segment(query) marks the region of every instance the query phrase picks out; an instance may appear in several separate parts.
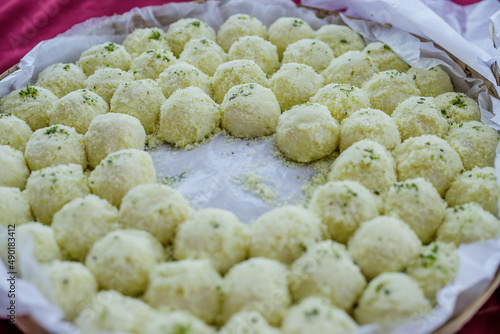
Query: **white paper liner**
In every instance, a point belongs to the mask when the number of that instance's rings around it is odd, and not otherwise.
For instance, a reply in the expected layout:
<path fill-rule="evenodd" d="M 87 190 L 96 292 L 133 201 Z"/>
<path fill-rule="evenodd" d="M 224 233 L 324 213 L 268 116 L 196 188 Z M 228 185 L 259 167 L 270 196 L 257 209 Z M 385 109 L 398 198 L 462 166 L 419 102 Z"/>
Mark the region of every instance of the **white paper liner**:
<path fill-rule="evenodd" d="M 272 208 L 260 198 L 242 190 L 242 186 L 235 183 L 244 173 L 251 171 L 261 176 L 268 187 L 280 194 L 277 205 L 300 201 L 302 183 L 315 173 L 311 166 L 285 166 L 281 160 L 271 153 L 276 152 L 273 137 L 262 140 L 233 140 L 220 134 L 204 145 L 192 151 L 179 151 L 165 145 L 151 151 L 157 171 L 161 176 L 182 179 L 176 188 L 198 208 L 213 207 L 231 210 L 246 224 Z M 326 23 L 339 22 L 339 16 L 320 20 L 311 12 L 297 8 L 290 0 L 271 1 L 261 0 L 252 2 L 237 0 L 219 4 L 212 2 L 202 4 L 186 3 L 173 3 L 162 6 L 137 9 L 119 16 L 92 19 L 76 26 L 52 40 L 41 42 L 23 58 L 20 65 L 21 69 L 0 82 L 0 97 L 29 83 L 34 84 L 39 72 L 52 63 L 61 62 L 75 62 L 83 51 L 95 44 L 109 41 L 122 42 L 125 35 L 113 35 L 115 23 L 126 23 L 128 33 L 135 28 L 132 18 L 139 14 L 150 27 L 160 25 L 155 15 L 167 16 L 172 22 L 181 17 L 196 17 L 206 21 L 216 30 L 231 14 L 245 13 L 255 16 L 268 26 L 280 16 L 299 16 L 316 29 Z M 464 308 L 485 289 L 494 276 L 500 260 L 500 243 L 498 239 L 461 246 L 459 250 L 460 260 L 459 273 L 456 280 L 439 292 L 437 297 L 439 304 L 429 315 L 412 319 L 393 333 L 427 333 L 437 328 L 453 315 Z M 490 97 L 484 88 L 479 88 L 480 80 L 463 79 L 464 73 L 444 52 L 437 49 L 430 43 L 422 43 L 416 38 L 396 28 L 383 28 L 364 21 L 349 19 L 342 15 L 346 23 L 353 29 L 364 36 L 367 42 L 380 40 L 388 44 L 411 65 L 427 68 L 440 64 L 444 66 L 458 90 L 479 99 L 484 122 L 499 131 L 500 113 L 494 116 L 493 110 L 498 110 L 500 101 Z M 18 265 L 23 274 L 23 279 L 18 278 L 16 295 L 17 317 L 29 314 L 52 333 L 78 333 L 73 325 L 61 321 L 62 313 L 58 307 L 51 304 L 30 282 L 35 277 L 44 286 L 50 284 L 31 254 L 32 244 L 28 241 L 18 240 Z M 0 284 L 0 308 L 5 310 L 9 302 L 6 298 L 8 288 L 5 277 Z M 366 11 L 375 8 L 385 8 L 391 1 L 367 0 L 362 2 Z M 468 54 L 463 61 L 474 59 L 474 65 L 484 70 L 485 66 L 479 66 L 476 57 L 467 52 L 464 46 L 457 45 L 452 50 L 460 49 L 460 54 Z M 384 333 L 376 326 L 363 326 L 357 333 Z M 406 11 L 390 13 L 398 23 L 408 20 Z M 500 180 L 499 156 L 497 151 L 496 172 Z M 351 16 L 354 9 L 362 1 L 356 0 L 351 3 Z M 308 5 L 319 4 L 323 1 L 303 1 Z M 7 234 L 7 230 L 0 227 L 1 238 Z M 383 11 L 378 10 L 378 18 L 384 18 Z M 7 272 L 2 262 L 0 267 L 3 274 Z"/>

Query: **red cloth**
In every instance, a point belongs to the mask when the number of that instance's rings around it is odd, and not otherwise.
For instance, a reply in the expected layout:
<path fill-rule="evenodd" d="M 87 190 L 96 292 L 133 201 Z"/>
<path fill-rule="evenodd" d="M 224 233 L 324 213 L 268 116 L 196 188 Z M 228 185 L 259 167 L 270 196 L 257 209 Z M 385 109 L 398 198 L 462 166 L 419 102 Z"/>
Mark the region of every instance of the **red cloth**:
<path fill-rule="evenodd" d="M 40 41 L 52 38 L 70 28 L 76 23 L 82 22 L 89 18 L 124 13 L 137 6 L 160 5 L 171 1 L 153 0 L 82 0 L 78 1 L 62 0 L 1 0 L 0 7 L 0 74 L 19 62 L 22 57 Z M 458 334 L 487 334 L 499 333 L 500 317 L 500 290 L 497 290 L 492 297 L 466 326 Z M 11 326 L 7 320 L 0 320 L 0 333 L 11 334 L 19 334 L 21 333 Z M 477 2 L 479 0 L 454 0 L 454 2 L 465 5 Z M 191 0 L 175 0 L 179 2 L 186 2 Z"/>

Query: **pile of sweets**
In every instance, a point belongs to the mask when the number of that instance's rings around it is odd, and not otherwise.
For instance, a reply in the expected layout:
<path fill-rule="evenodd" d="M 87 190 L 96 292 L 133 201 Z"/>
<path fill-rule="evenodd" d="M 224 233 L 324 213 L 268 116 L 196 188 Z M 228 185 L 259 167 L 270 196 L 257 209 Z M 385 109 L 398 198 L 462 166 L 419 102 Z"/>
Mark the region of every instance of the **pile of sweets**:
<path fill-rule="evenodd" d="M 198 18 L 184 18 L 170 25 L 166 32 L 158 28 L 135 29 L 121 45 L 110 41 L 85 50 L 76 64 L 53 64 L 40 73 L 37 83 L 4 95 L 0 103 L 0 224 L 15 225 L 20 237 L 34 236 L 34 255 L 51 281 L 50 291 L 68 319 L 85 333 L 108 331 L 140 333 L 349 333 L 362 324 L 377 323 L 388 328 L 409 317 L 425 314 L 436 304 L 436 292 L 455 279 L 459 262 L 458 245 L 496 237 L 500 230 L 497 203 L 500 193 L 492 163 L 500 136 L 482 122 L 478 102 L 455 90 L 447 72 L 438 66 L 427 70 L 409 67 L 389 46 L 380 42 L 368 43 L 346 26 L 328 24 L 316 31 L 300 18 L 282 17 L 267 28 L 257 18 L 243 14 L 230 16 L 217 32 Z M 150 137 L 181 149 L 191 149 L 207 140 L 220 127 L 233 137 L 250 139 L 274 135 L 275 145 L 290 160 L 307 163 L 338 153 L 325 184 L 317 187 L 307 207 L 292 205 L 271 209 L 249 225 L 243 224 L 232 212 L 211 208 L 196 210 L 177 190 L 157 182 L 153 160 L 144 147 Z"/>

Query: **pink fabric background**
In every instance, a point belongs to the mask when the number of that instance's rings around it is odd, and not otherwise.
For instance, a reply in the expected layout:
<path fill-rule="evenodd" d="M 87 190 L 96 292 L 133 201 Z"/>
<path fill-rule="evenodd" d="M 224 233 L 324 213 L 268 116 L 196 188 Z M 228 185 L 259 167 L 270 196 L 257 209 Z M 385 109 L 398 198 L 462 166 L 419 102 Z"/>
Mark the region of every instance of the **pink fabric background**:
<path fill-rule="evenodd" d="M 40 41 L 52 38 L 70 28 L 75 24 L 82 22 L 89 18 L 124 13 L 137 6 L 159 5 L 172 1 L 152 0 L 81 0 L 77 1 L 71 0 L 0 0 L 0 74 L 19 62 L 22 57 Z M 466 324 L 459 334 L 500 334 L 500 289 L 489 300 L 470 322 Z M 11 334 L 20 333 L 5 320 L 0 320 L 0 333 Z M 479 0 L 452 0 L 461 5 L 473 4 Z M 177 2 L 185 2 L 191 0 L 177 0 Z M 294 0 L 297 4 L 300 0 Z"/>

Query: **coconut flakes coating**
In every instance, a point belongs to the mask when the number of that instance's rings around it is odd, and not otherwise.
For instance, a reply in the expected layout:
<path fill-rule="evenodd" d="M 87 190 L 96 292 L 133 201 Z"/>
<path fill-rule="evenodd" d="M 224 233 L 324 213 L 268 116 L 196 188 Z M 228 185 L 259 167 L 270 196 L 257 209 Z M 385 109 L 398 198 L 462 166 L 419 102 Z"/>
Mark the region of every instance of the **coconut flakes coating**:
<path fill-rule="evenodd" d="M 376 142 L 391 150 L 397 145 L 401 143 L 401 136 L 394 119 L 389 116 L 381 110 L 366 108 L 368 109 L 361 109 L 355 112 L 349 117 L 343 120 L 340 126 L 340 142 L 339 147 L 341 152 L 343 151 L 356 142 L 366 139 Z"/>
<path fill-rule="evenodd" d="M 87 183 L 87 179 L 84 175 L 81 165 L 69 164 L 43 168 L 32 172 L 27 181 L 26 190 L 33 215 L 37 221 L 50 226 L 54 214 L 58 211 L 67 203 L 76 198 L 84 197 L 90 193 Z"/>
<path fill-rule="evenodd" d="M 178 20 L 170 25 L 166 33 L 167 40 L 175 56 L 179 56 L 182 52 L 186 43 L 193 39 L 205 38 L 211 40 L 216 40 L 216 34 L 213 28 L 201 20 L 194 18 L 184 18 Z"/>
<path fill-rule="evenodd" d="M 131 56 L 122 45 L 112 42 L 106 42 L 104 43 L 93 46 L 81 54 L 80 58 L 76 63 L 85 73 L 88 76 L 92 75 L 98 68 L 109 67 L 118 68 L 125 71 L 129 70 L 132 60 Z"/>
<path fill-rule="evenodd" d="M 2 114 L 11 114 L 26 122 L 33 131 L 48 126 L 49 114 L 53 105 L 58 99 L 56 95 L 46 88 L 28 85 L 26 88 L 14 90 L 0 100 L 0 109 Z"/>
<path fill-rule="evenodd" d="M 446 204 L 443 200 L 438 192 L 431 183 L 422 178 L 417 178 L 395 183 L 386 189 L 382 196 L 384 201 L 384 215 L 395 217 L 405 221 L 415 232 L 424 244 L 426 244 L 433 240 L 437 229 L 443 221 L 446 213 Z"/>
<path fill-rule="evenodd" d="M 218 66 L 228 60 L 228 56 L 224 50 L 219 45 L 213 41 L 205 38 L 200 39 L 193 39 L 186 43 L 184 49 L 180 55 L 179 59 L 192 65 L 208 75 L 213 76 Z"/>
<path fill-rule="evenodd" d="M 339 127 L 338 122 L 331 116 L 327 107 L 317 104 L 312 104 L 309 103 L 290 107 L 279 117 L 275 138 L 277 147 L 289 158 L 301 162 L 309 162 L 326 156 L 332 153 L 336 148 L 338 144 L 339 134 Z"/>
<path fill-rule="evenodd" d="M 355 143 L 345 150 L 339 156 L 333 163 L 328 178 L 329 181 L 341 181 L 346 180 L 357 181 L 373 192 L 379 193 L 388 186 L 396 182 L 396 166 L 393 157 L 385 147 L 371 140 L 362 140 Z"/>
<path fill-rule="evenodd" d="M 135 117 L 139 119 L 147 134 L 153 134 L 157 129 L 160 111 L 161 106 L 166 100 L 159 85 L 154 81 L 150 79 L 143 79 L 128 83 L 124 83 L 119 86 L 114 93 L 110 103 L 110 111 L 113 112 L 127 114 Z"/>
<path fill-rule="evenodd" d="M 393 70 L 389 70 L 376 73 L 360 87 L 369 95 L 372 108 L 380 109 L 391 116 L 397 105 L 412 96 L 421 96 L 421 93 L 412 78 L 405 73 Z"/>
<path fill-rule="evenodd" d="M 46 88 L 53 92 L 56 96 L 60 98 L 73 91 L 80 89 L 84 87 L 84 82 L 87 78 L 87 76 L 80 67 L 72 63 L 57 63 L 44 69 L 38 76 L 35 86 Z"/>
<path fill-rule="evenodd" d="M 309 204 L 308 209 L 315 213 L 321 219 L 326 231 L 328 237 L 334 240 L 345 244 L 362 222 L 373 219 L 379 215 L 379 208 L 377 204 L 378 200 L 373 193 L 358 182 L 354 181 L 330 181 L 315 190 Z"/>
<path fill-rule="evenodd" d="M 152 49 L 160 49 L 170 51 L 170 47 L 168 43 L 166 34 L 163 30 L 159 28 L 154 27 L 152 28 L 137 28 L 133 30 L 130 34 L 128 34 L 123 43 L 123 45 L 129 54 L 134 58 L 135 58 L 142 54 L 142 53 Z"/>
<path fill-rule="evenodd" d="M 398 127 L 403 141 L 411 137 L 417 137 L 423 135 L 435 135 L 439 137 L 444 138 L 448 133 L 449 126 L 441 111 L 435 104 L 434 98 L 430 97 L 425 97 L 413 96 L 399 103 L 391 115 Z"/>
<path fill-rule="evenodd" d="M 496 149 L 500 140 L 500 135 L 493 129 L 478 121 L 468 121 L 470 122 L 459 123 L 452 126 L 448 135 L 446 138 L 451 147 L 457 151 L 461 158 L 465 169 L 470 170 L 476 167 L 493 167 L 496 153 Z"/>
<path fill-rule="evenodd" d="M 482 206 L 482 208 L 490 212 L 496 216 L 498 213 L 498 201 L 500 194 L 500 189 L 497 180 L 494 168 L 492 167 L 486 167 L 482 168 L 476 167 L 469 171 L 465 171 L 464 173 L 457 177 L 448 190 L 445 199 L 449 206 L 456 206 L 471 202 L 475 202 Z"/>
<path fill-rule="evenodd" d="M 334 56 L 332 49 L 325 43 L 316 39 L 303 39 L 288 45 L 283 55 L 282 63 L 301 63 L 310 66 L 318 73 L 322 72 L 326 68 L 327 68 Z"/>
<path fill-rule="evenodd" d="M 359 51 L 349 51 L 333 59 L 325 70 L 320 73 L 325 78 L 325 83 L 346 84 L 362 88 L 363 84 L 369 80 L 378 70 L 374 64 L 372 59 L 368 56 Z"/>
<path fill-rule="evenodd" d="M 352 258 L 359 266 L 365 277 L 369 280 L 384 272 L 396 272 L 404 270 L 414 258 L 418 256 L 422 243 L 410 226 L 403 221 L 399 219 L 387 216 L 380 216 L 363 223 L 349 240 L 348 245 L 348 251 Z"/>
<path fill-rule="evenodd" d="M 92 91 L 100 96 L 109 104 L 114 93 L 117 88 L 123 83 L 129 83 L 134 81 L 134 76 L 130 73 L 122 70 L 118 68 L 109 68 L 101 68 L 97 70 L 84 81 L 85 88 Z"/>
<path fill-rule="evenodd" d="M 93 118 L 99 115 L 106 114 L 109 110 L 108 103 L 101 97 L 95 93 L 86 89 L 82 89 L 71 92 L 55 102 L 49 116 L 49 124 L 52 125 L 60 124 L 72 127 L 80 134 L 85 134 Z"/>
<path fill-rule="evenodd" d="M 363 50 L 364 53 L 371 57 L 377 67 L 380 71 L 392 70 L 396 70 L 401 72 L 405 72 L 411 67 L 402 59 L 391 49 L 389 45 L 381 42 L 372 42 L 367 45 Z"/>
<path fill-rule="evenodd" d="M 16 187 L 22 190 L 24 189 L 28 178 L 30 174 L 30 171 L 27 165 L 24 154 L 20 151 L 16 150 L 9 146 L 5 145 L 0 145 L 0 186 L 5 187 Z"/>
<path fill-rule="evenodd" d="M 302 39 L 315 37 L 315 31 L 310 27 L 308 23 L 299 18 L 293 17 L 281 17 L 269 26 L 268 32 L 269 40 L 272 43 L 277 46 L 280 59 L 282 58 L 283 53 L 288 45 Z"/>
<path fill-rule="evenodd" d="M 425 135 L 418 137 L 413 137 L 406 140 L 394 149 L 393 154 L 397 165 L 398 179 L 400 181 L 421 177 L 432 183 L 443 198 L 450 185 L 463 169 L 463 165 L 459 155 L 446 141 L 438 137 L 431 135 Z"/>
<path fill-rule="evenodd" d="M 201 141 L 209 135 L 219 126 L 220 118 L 220 107 L 206 94 L 199 87 L 189 87 L 174 92 L 161 107 L 161 112 L 159 128 L 159 135 L 163 140 L 176 146 L 182 148 Z"/>
<path fill-rule="evenodd" d="M 360 88 L 346 84 L 328 84 L 319 90 L 310 100 L 310 102 L 327 106 L 331 113 L 331 114 L 339 123 L 356 111 L 365 108 L 370 108 L 371 104 L 368 94 Z"/>
<path fill-rule="evenodd" d="M 26 145 L 25 154 L 26 161 L 32 171 L 38 170 L 42 168 L 66 164 L 80 164 L 84 170 L 87 166 L 87 158 L 85 148 L 84 136 L 76 132 L 74 128 L 62 125 L 54 125 L 49 127 L 43 128 L 35 131 Z"/>
<path fill-rule="evenodd" d="M 333 24 L 329 24 L 320 28 L 316 33 L 314 38 L 322 41 L 329 45 L 333 51 L 335 57 L 338 57 L 345 53 L 349 51 L 361 51 L 365 47 L 365 43 L 362 37 L 347 26 Z"/>
<path fill-rule="evenodd" d="M 454 88 L 449 75 L 439 66 L 437 66 L 426 70 L 412 67 L 407 71 L 407 75 L 411 77 L 415 81 L 417 86 L 421 92 L 423 96 L 436 97 L 442 94 L 449 92 L 453 92 Z"/>
<path fill-rule="evenodd" d="M 266 74 L 271 75 L 277 71 L 280 65 L 277 48 L 274 44 L 258 36 L 245 36 L 237 39 L 232 45 L 228 52 L 228 56 L 230 60 L 246 59 L 254 61 Z"/>
<path fill-rule="evenodd" d="M 163 49 L 152 49 L 144 52 L 137 56 L 133 61 L 131 65 L 130 71 L 134 76 L 136 80 L 145 79 L 151 79 L 156 80 L 163 71 L 170 66 L 176 63 L 177 59 L 170 51 Z"/>
<path fill-rule="evenodd" d="M 123 229 L 110 232 L 93 244 L 86 257 L 85 264 L 94 275 L 101 290 L 115 290 L 125 295 L 136 296 L 145 291 L 149 282 L 149 276 L 156 264 L 165 260 L 165 255 L 164 250 L 160 242 L 149 233 L 145 231 L 129 229 Z"/>
<path fill-rule="evenodd" d="M 246 14 L 239 13 L 230 16 L 220 27 L 217 33 L 217 43 L 228 53 L 232 44 L 241 37 L 250 36 L 257 36 L 267 40 L 267 30 L 265 26 L 261 21 L 254 17 Z"/>

